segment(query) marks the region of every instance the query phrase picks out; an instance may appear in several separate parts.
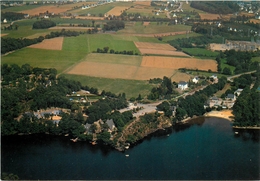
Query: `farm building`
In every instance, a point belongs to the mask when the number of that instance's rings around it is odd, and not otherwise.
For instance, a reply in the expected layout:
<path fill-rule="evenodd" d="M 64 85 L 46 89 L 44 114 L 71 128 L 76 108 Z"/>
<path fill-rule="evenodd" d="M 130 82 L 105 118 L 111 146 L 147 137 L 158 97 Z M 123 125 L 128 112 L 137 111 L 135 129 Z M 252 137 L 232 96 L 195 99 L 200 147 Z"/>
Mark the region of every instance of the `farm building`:
<path fill-rule="evenodd" d="M 180 81 L 178 84 L 178 88 L 182 90 L 184 90 L 188 88 L 188 83 L 184 81 Z"/>

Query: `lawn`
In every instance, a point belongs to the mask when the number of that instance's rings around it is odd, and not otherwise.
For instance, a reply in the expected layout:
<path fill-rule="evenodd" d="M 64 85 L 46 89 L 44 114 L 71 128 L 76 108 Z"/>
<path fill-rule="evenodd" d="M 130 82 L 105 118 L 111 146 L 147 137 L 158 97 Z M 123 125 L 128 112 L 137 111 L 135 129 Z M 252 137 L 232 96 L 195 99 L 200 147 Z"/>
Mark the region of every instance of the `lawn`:
<path fill-rule="evenodd" d="M 209 57 L 214 57 L 215 60 L 215 57 L 219 54 L 218 52 L 214 52 L 203 48 L 182 48 L 183 51 L 188 53 L 189 54 L 193 56 L 200 57 L 204 57 L 202 58 Z"/>
<path fill-rule="evenodd" d="M 138 97 L 139 93 L 143 97 L 149 94 L 153 86 L 146 81 L 131 80 L 117 79 L 113 79 L 101 78 L 84 76 L 63 74 L 66 78 L 73 80 L 79 81 L 83 84 L 81 85 L 86 85 L 90 87 L 94 87 L 98 89 L 101 94 L 102 90 L 109 91 L 116 94 L 123 93 L 125 93 L 128 99 L 129 98 L 134 97 Z"/>

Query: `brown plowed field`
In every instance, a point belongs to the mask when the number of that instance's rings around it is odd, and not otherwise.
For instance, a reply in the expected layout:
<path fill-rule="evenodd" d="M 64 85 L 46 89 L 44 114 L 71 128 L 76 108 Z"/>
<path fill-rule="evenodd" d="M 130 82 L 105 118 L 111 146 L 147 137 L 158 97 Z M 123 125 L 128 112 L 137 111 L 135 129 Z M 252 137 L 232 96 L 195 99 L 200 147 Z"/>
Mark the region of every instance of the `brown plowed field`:
<path fill-rule="evenodd" d="M 141 48 L 149 49 L 164 50 L 168 50 L 175 51 L 176 49 L 170 45 L 168 44 L 155 43 L 141 42 L 134 42 L 136 46 L 138 49 Z"/>
<path fill-rule="evenodd" d="M 83 5 L 81 4 L 83 3 L 77 3 L 75 4 L 58 5 L 53 5 L 43 6 L 32 9 L 20 11 L 21 12 L 25 14 L 34 15 L 39 15 L 39 13 L 43 13 L 47 11 L 50 13 L 53 13 L 58 14 L 64 12 L 65 12 L 72 9 L 74 7 L 78 5 L 79 6 Z"/>
<path fill-rule="evenodd" d="M 182 52 L 178 51 L 162 50 L 151 49 L 139 48 L 139 50 L 143 55 L 148 54 L 164 55 L 180 56 L 190 57 L 190 56 Z"/>
<path fill-rule="evenodd" d="M 163 78 L 163 76 L 172 77 L 170 76 L 175 75 L 171 78 L 175 81 L 185 80 L 189 80 L 190 77 L 186 74 L 184 74 L 172 69 L 157 68 L 151 67 L 141 67 L 129 65 L 102 63 L 84 61 L 75 66 L 75 67 L 66 73 L 70 74 L 83 75 L 88 76 L 99 77 L 117 79 L 143 80 L 148 80 L 151 78 L 159 78 L 157 77 Z"/>
<path fill-rule="evenodd" d="M 176 49 L 170 45 L 168 44 L 155 43 L 141 42 L 134 42 L 136 46 L 142 54 L 153 54 L 164 55 L 181 56 L 190 56 L 182 52 L 176 51 Z"/>
<path fill-rule="evenodd" d="M 123 6 L 125 7 L 119 6 L 117 6 L 115 7 L 106 13 L 108 15 L 120 16 L 123 12 L 125 10 L 129 8 L 130 7 L 127 7 Z"/>
<path fill-rule="evenodd" d="M 52 50 L 62 50 L 63 38 L 64 37 L 56 37 L 58 38 L 48 39 L 43 40 L 43 42 L 29 46 L 31 48 L 45 49 Z"/>
<path fill-rule="evenodd" d="M 134 2 L 134 4 L 138 5 L 151 6 L 151 1 L 136 1 L 138 2 Z"/>
<path fill-rule="evenodd" d="M 213 71 L 217 71 L 217 65 L 216 61 L 212 60 L 199 59 L 193 58 L 180 58 L 153 56 L 144 56 L 142 60 L 141 66 L 144 67 L 153 67 L 167 69 L 177 69 L 182 68 L 193 69 L 204 70 L 206 71 L 210 69 Z"/>
<path fill-rule="evenodd" d="M 200 17 L 202 20 L 206 19 L 211 20 L 215 20 L 220 19 L 220 16 L 217 14 L 209 14 L 199 13 Z"/>

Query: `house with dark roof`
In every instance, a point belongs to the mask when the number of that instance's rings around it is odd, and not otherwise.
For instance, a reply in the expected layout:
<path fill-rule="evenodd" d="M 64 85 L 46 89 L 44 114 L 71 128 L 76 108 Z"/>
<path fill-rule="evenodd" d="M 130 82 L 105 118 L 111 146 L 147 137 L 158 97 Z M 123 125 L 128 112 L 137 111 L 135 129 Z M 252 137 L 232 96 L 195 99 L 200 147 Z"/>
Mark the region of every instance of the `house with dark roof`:
<path fill-rule="evenodd" d="M 110 120 L 106 120 L 106 124 L 107 124 L 109 128 L 108 132 L 111 132 L 115 130 L 116 128 L 115 123 L 114 125 L 113 119 L 108 119 Z"/>
<path fill-rule="evenodd" d="M 86 123 L 84 127 L 85 127 L 86 131 L 87 134 L 91 133 L 90 126 L 91 128 L 91 124 L 87 123 Z"/>
<path fill-rule="evenodd" d="M 236 96 L 233 94 L 228 94 L 226 98 L 227 99 L 229 99 L 233 101 L 236 100 Z"/>
<path fill-rule="evenodd" d="M 184 90 L 188 88 L 188 83 L 184 81 L 180 81 L 178 84 L 178 88 L 182 90 Z"/>

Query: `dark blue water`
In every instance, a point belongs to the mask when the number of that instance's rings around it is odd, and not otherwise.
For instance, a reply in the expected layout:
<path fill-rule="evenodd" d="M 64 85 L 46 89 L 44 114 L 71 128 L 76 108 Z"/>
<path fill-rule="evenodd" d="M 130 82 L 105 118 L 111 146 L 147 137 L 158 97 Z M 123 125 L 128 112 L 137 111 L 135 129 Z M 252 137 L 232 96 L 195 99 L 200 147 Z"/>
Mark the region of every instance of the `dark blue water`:
<path fill-rule="evenodd" d="M 107 147 L 99 145 L 93 146 L 86 142 L 80 142 L 74 143 L 70 141 L 68 137 L 44 135 L 14 136 L 2 137 L 1 154 L 1 166 L 2 172 L 13 173 L 19 176 L 20 179 L 63 180 L 76 180 L 105 179 L 109 180 L 116 179 L 124 180 L 129 179 L 144 179 L 148 180 L 163 179 L 171 179 L 169 180 L 183 179 L 187 180 L 194 179 L 206 180 L 221 179 L 249 179 L 258 180 L 260 168 L 259 165 L 259 131 L 251 132 L 241 132 L 236 136 L 229 121 L 223 119 L 213 118 L 200 118 L 195 120 L 189 125 L 181 126 L 168 130 L 159 132 L 139 143 L 124 153 L 119 152 Z M 131 155 L 127 158 L 125 154 Z"/>

